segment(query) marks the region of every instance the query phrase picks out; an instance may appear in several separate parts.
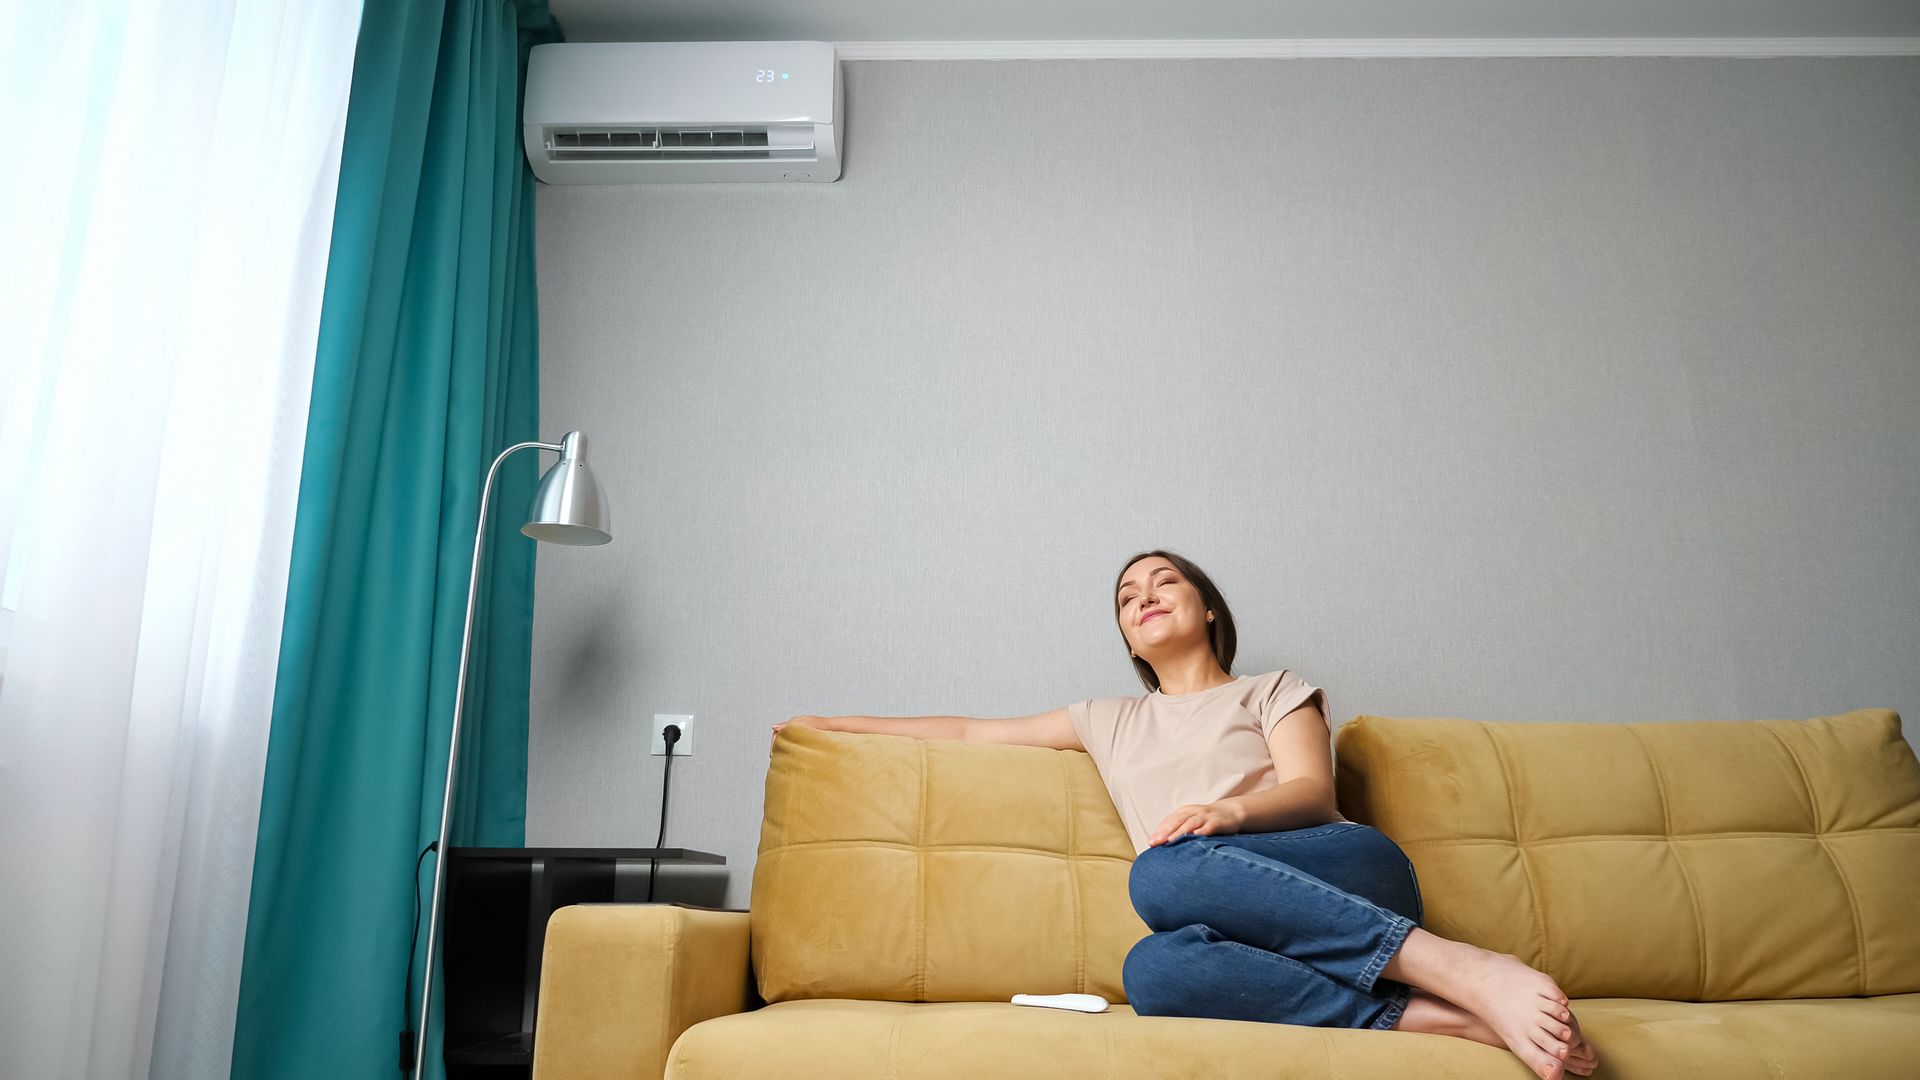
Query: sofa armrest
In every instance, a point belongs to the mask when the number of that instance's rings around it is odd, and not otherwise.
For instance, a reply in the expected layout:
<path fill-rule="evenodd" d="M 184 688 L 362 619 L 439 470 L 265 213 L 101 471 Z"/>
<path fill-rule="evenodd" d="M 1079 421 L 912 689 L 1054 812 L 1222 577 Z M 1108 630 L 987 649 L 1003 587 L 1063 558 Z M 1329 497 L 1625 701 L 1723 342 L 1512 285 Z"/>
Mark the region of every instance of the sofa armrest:
<path fill-rule="evenodd" d="M 660 1080 L 670 1049 L 683 1030 L 708 1018 L 747 1011 L 760 1004 L 750 965 L 748 912 L 665 904 L 617 904 L 576 904 L 555 910 L 547 925 L 538 995 L 533 1070 L 535 1080 Z"/>

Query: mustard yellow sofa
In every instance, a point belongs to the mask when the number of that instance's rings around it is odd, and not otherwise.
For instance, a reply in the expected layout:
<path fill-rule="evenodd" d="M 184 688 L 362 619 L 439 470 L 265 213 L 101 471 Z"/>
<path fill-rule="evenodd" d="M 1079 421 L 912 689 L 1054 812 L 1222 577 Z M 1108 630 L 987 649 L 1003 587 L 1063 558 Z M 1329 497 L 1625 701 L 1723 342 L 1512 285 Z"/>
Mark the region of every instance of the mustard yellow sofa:
<path fill-rule="evenodd" d="M 582 905 L 556 911 L 549 924 L 537 1012 L 535 1080 L 837 1080 L 945 1078 L 1531 1078 L 1515 1055 L 1471 1041 L 1428 1034 L 1137 1015 L 1124 1003 L 1120 967 L 1131 945 L 1149 932 L 1128 902 L 1132 849 L 1090 758 L 1079 752 L 788 728 L 772 750 L 749 911 L 666 905 Z M 1340 727 L 1335 746 L 1342 813 L 1387 832 L 1414 861 L 1429 930 L 1519 957 L 1555 976 L 1601 1057 L 1597 1078 L 1912 1078 L 1920 1075 L 1920 768 L 1892 710 L 1868 709 L 1808 720 L 1531 723 L 1361 716 Z M 1116 1004 L 1092 1015 L 1011 1004 L 1013 993 L 1098 993 Z"/>

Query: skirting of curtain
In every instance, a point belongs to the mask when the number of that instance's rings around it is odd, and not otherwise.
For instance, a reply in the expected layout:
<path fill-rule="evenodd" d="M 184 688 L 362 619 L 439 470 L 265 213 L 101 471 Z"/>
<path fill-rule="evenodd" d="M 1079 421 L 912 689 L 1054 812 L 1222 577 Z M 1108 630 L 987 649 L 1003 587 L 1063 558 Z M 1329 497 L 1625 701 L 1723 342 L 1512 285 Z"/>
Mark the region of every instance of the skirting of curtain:
<path fill-rule="evenodd" d="M 518 138 L 521 77 L 530 45 L 556 36 L 544 2 L 369 0 L 359 32 L 316 363 L 261 811 L 231 1076 L 243 1080 L 392 1076 L 412 1005 L 402 995 L 414 922 L 416 856 L 437 835 L 474 527 L 485 466 L 506 444 L 538 437 L 532 186 Z M 514 846 L 523 841 L 534 546 L 516 527 L 537 481 L 536 455 L 522 454 L 502 469 L 479 596 L 452 843 Z M 438 994 L 426 1077 L 440 1078 Z M 415 947 L 415 1001 L 426 934 Z"/>

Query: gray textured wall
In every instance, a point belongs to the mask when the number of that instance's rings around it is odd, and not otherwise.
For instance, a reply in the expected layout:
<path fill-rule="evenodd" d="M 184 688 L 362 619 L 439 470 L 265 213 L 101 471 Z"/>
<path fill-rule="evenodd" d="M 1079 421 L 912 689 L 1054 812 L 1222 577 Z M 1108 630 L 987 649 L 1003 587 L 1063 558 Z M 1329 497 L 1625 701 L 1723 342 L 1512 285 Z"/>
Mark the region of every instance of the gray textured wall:
<path fill-rule="evenodd" d="M 1194 557 L 1224 588 L 1241 630 L 1236 675 L 1290 666 L 1328 690 L 1335 725 L 1363 712 L 1529 720 L 1796 719 L 1864 707 L 1920 708 L 1920 122 L 1920 59 L 881 62 L 846 64 L 848 166 L 836 184 L 541 188 L 537 197 L 543 429 L 589 431 L 619 531 L 611 547 L 540 551 L 528 818 L 530 843 L 650 845 L 658 827 L 663 759 L 646 754 L 652 713 L 695 713 L 695 756 L 675 761 L 667 842 L 724 852 L 724 872 L 661 868 L 658 898 L 747 906 L 771 724 L 796 713 L 1015 716 L 1094 696 L 1139 693 L 1109 611 L 1109 586 L 1128 552 L 1162 544 Z"/>

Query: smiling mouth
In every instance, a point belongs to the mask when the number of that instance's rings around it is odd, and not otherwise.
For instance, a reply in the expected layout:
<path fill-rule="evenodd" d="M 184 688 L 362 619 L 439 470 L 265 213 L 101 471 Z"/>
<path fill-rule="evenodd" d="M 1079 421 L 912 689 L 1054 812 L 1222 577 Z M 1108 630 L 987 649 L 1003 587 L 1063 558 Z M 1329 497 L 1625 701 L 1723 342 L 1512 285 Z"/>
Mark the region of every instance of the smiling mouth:
<path fill-rule="evenodd" d="M 1142 619 L 1141 623 L 1144 627 L 1145 622 L 1149 621 L 1154 618 L 1164 616 L 1169 613 L 1163 611 L 1150 613 Z"/>

